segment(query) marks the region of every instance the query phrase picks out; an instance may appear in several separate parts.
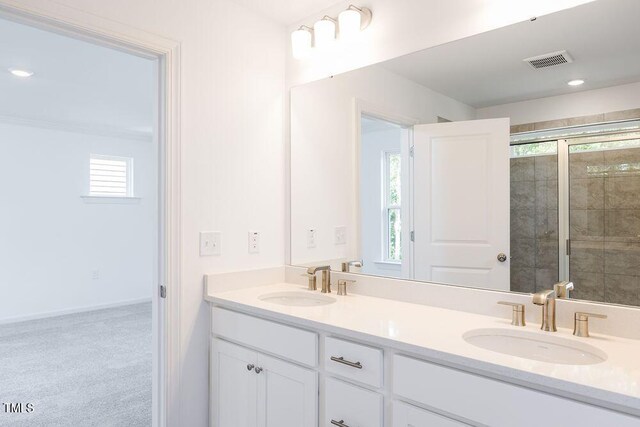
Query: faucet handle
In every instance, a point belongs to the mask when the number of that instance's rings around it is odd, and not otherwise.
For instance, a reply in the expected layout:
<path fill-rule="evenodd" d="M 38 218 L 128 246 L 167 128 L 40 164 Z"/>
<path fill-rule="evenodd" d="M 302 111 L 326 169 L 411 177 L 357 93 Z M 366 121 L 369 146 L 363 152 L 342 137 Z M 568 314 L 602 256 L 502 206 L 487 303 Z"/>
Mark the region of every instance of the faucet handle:
<path fill-rule="evenodd" d="M 309 278 L 308 279 L 308 290 L 314 291 L 317 290 L 317 282 L 316 275 L 311 273 L 306 272 L 306 273 L 301 274 L 300 276 Z"/>
<path fill-rule="evenodd" d="M 573 282 L 567 281 L 564 281 L 554 284 L 554 290 L 556 294 L 557 298 L 564 299 L 569 297 L 569 291 L 574 289 L 574 285 Z"/>
<path fill-rule="evenodd" d="M 347 284 L 351 284 L 355 283 L 355 280 L 345 280 L 342 279 L 338 280 L 338 295 L 345 296 L 347 295 Z"/>
<path fill-rule="evenodd" d="M 498 304 L 503 305 L 512 306 L 512 319 L 511 324 L 515 326 L 526 326 L 525 319 L 525 308 L 524 304 L 505 301 L 498 301 Z"/>
<path fill-rule="evenodd" d="M 606 315 L 584 312 L 576 312 L 574 316 L 574 328 L 573 335 L 580 337 L 589 337 L 588 318 L 593 317 L 603 319 L 607 319 Z"/>

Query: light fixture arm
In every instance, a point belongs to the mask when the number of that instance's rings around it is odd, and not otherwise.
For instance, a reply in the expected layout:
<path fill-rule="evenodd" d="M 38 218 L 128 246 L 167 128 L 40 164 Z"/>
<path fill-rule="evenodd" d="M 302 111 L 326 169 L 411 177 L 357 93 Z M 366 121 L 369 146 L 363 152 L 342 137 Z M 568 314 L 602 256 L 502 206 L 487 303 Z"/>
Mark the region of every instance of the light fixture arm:
<path fill-rule="evenodd" d="M 348 10 L 353 10 L 358 11 L 361 15 L 361 25 L 360 29 L 363 30 L 368 27 L 371 22 L 372 18 L 372 11 L 368 8 L 364 7 L 360 8 L 352 4 L 351 3 L 347 9 Z"/>

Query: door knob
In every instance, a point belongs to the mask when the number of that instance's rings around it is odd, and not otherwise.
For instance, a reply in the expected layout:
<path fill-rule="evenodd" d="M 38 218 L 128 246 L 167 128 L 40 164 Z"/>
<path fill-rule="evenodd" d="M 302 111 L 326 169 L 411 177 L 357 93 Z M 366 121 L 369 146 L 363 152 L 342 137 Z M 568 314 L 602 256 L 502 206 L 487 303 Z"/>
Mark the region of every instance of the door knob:
<path fill-rule="evenodd" d="M 503 262 L 505 262 L 507 259 L 507 255 L 503 253 L 499 253 L 497 256 L 498 261 Z"/>

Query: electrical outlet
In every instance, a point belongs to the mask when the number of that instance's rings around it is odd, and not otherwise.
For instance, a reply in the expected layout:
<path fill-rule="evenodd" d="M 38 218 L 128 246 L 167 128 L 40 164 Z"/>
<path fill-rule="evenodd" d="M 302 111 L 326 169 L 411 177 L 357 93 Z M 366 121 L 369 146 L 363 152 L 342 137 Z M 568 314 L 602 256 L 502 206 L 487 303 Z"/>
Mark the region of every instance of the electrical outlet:
<path fill-rule="evenodd" d="M 215 256 L 221 254 L 221 232 L 200 232 L 200 256 Z"/>
<path fill-rule="evenodd" d="M 95 280 L 99 280 L 100 278 L 100 271 L 98 270 L 93 270 L 92 273 L 92 279 Z"/>
<path fill-rule="evenodd" d="M 248 252 L 251 254 L 259 253 L 260 251 L 259 247 L 260 241 L 260 233 L 256 231 L 250 231 L 248 234 Z"/>
<path fill-rule="evenodd" d="M 316 246 L 316 230 L 314 229 L 308 229 L 307 232 L 307 248 L 315 248 Z"/>
<path fill-rule="evenodd" d="M 337 245 L 345 245 L 346 243 L 346 237 L 347 231 L 346 226 L 337 226 L 339 227 L 335 227 L 334 236 L 334 244 Z"/>

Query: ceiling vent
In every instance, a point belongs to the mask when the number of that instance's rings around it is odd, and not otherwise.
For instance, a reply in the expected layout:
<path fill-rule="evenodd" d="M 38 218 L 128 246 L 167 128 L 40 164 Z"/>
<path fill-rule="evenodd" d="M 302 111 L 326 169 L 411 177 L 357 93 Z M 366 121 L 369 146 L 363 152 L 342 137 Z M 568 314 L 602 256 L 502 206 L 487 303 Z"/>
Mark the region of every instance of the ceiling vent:
<path fill-rule="evenodd" d="M 524 59 L 523 61 L 530 65 L 533 69 L 539 69 L 551 67 L 564 64 L 573 62 L 573 60 L 566 50 L 562 50 L 564 51 L 560 51 L 541 55 Z"/>

